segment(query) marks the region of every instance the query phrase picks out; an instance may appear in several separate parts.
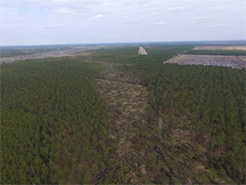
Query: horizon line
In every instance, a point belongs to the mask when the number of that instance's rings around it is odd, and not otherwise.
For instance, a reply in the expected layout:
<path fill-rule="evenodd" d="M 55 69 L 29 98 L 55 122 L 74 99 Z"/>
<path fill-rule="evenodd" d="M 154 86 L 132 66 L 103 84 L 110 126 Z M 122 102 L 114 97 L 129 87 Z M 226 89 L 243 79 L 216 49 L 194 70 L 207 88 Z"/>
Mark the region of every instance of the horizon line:
<path fill-rule="evenodd" d="M 122 44 L 131 44 L 148 43 L 183 43 L 188 42 L 192 43 L 199 42 L 245 42 L 246 44 L 246 39 L 237 39 L 233 40 L 194 40 L 176 41 L 145 41 L 127 42 L 110 42 L 86 43 L 70 43 L 52 44 L 32 44 L 14 45 L 0 45 L 0 47 L 19 47 L 36 46 L 63 46 L 80 45 L 97 45 Z"/>

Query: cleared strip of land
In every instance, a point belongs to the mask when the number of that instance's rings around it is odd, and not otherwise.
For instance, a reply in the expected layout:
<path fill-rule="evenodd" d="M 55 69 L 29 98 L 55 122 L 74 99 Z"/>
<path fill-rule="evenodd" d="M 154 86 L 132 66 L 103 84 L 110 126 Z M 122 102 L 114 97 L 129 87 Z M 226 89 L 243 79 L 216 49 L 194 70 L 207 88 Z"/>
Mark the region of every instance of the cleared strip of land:
<path fill-rule="evenodd" d="M 245 50 L 246 52 L 246 46 L 197 46 L 192 49 L 194 50 Z"/>
<path fill-rule="evenodd" d="M 246 57 L 244 56 L 231 56 L 213 55 L 193 55 L 181 54 L 183 55 L 178 55 L 178 56 L 171 59 L 163 63 L 175 63 L 183 65 L 205 65 L 220 66 L 236 68 L 245 68 L 246 66 Z"/>
<path fill-rule="evenodd" d="M 88 55 L 90 54 L 90 50 L 93 50 L 103 48 L 99 46 L 94 46 L 96 47 L 75 47 L 73 48 L 56 51 L 41 52 L 30 54 L 17 56 L 11 57 L 1 57 L 0 59 L 0 63 L 11 63 L 11 62 L 24 60 L 31 59 L 39 59 L 51 57 L 56 57 L 71 56 L 84 55 Z"/>
<path fill-rule="evenodd" d="M 138 55 L 148 55 L 148 54 L 144 48 L 143 47 L 139 47 Z"/>
<path fill-rule="evenodd" d="M 142 173 L 142 175 L 146 174 L 146 171 L 144 163 L 140 166 L 137 165 L 137 163 L 136 158 L 143 159 L 144 155 L 139 149 L 139 151 L 135 148 L 137 144 L 139 127 L 145 120 L 145 111 L 148 105 L 148 93 L 147 88 L 141 85 L 130 83 L 125 81 L 131 81 L 132 77 L 127 71 L 121 71 L 117 66 L 113 65 L 109 65 L 103 73 L 104 79 L 99 79 L 99 78 L 95 80 L 99 93 L 101 93 L 109 107 L 109 111 L 110 119 L 109 124 L 110 126 L 109 135 L 113 140 L 117 146 L 116 151 L 118 154 L 119 161 L 119 165 L 127 164 L 127 169 L 125 173 L 130 179 L 131 184 L 142 184 L 142 179 L 136 175 Z M 129 79 L 125 80 L 128 75 Z"/>

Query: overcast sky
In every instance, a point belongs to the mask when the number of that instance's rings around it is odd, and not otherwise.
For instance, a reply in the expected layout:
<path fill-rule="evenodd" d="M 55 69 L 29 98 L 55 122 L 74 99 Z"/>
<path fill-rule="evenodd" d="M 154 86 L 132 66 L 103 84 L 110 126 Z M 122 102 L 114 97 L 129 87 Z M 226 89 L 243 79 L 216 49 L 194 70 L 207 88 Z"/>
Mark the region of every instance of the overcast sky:
<path fill-rule="evenodd" d="M 54 44 L 101 43 L 158 41 L 156 42 L 169 41 L 186 41 L 209 40 L 235 40 L 246 39 L 246 0 L 0 0 L 0 45 L 21 45 Z"/>

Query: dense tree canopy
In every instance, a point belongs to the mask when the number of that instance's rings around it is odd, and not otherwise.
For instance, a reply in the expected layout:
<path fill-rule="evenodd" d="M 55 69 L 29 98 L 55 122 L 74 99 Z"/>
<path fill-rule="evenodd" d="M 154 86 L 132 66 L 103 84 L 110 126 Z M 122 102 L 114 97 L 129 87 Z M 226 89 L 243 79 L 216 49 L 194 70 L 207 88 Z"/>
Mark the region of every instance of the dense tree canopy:
<path fill-rule="evenodd" d="M 140 179 L 142 183 L 245 183 L 245 177 L 245 102 L 245 69 L 234 69 L 222 67 L 163 64 L 163 61 L 192 48 L 193 45 L 176 44 L 172 45 L 150 45 L 146 47 L 149 56 L 137 56 L 138 47 L 132 46 L 99 50 L 90 56 L 81 56 L 72 58 L 66 57 L 55 59 L 39 59 L 8 64 L 1 64 L 1 183 L 40 184 L 51 183 L 55 184 L 74 183 L 130 183 L 129 171 Z M 102 94 L 97 91 L 95 79 L 104 77 L 102 72 L 108 64 L 117 66 L 114 68 L 125 74 L 134 74 L 138 80 L 128 82 L 139 84 L 147 88 L 149 93 L 147 109 L 145 113 L 146 120 L 138 120 L 134 121 L 135 136 L 132 142 L 134 150 L 144 152 L 144 158 L 121 156 L 117 155 L 118 140 L 114 140 L 110 134 L 115 130 L 109 112 L 109 108 Z M 141 167 L 145 165 L 146 173 Z M 124 129 L 131 130 L 130 126 Z"/>

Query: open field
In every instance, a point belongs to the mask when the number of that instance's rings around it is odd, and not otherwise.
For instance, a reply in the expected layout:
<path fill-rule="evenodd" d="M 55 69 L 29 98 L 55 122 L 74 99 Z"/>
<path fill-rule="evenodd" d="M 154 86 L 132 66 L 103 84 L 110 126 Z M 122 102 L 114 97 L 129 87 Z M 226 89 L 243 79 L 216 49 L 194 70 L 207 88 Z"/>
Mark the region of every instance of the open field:
<path fill-rule="evenodd" d="M 148 54 L 144 48 L 143 47 L 139 47 L 138 55 L 148 55 Z"/>
<path fill-rule="evenodd" d="M 246 46 L 197 46 L 192 49 L 194 50 L 245 50 L 246 52 Z"/>
<path fill-rule="evenodd" d="M 0 63 L 11 63 L 11 62 L 24 60 L 31 59 L 41 59 L 51 57 L 55 57 L 72 56 L 85 55 L 89 55 L 90 53 L 89 49 L 90 50 L 93 50 L 103 48 L 99 46 L 93 46 L 91 47 L 74 47 L 67 49 L 57 50 L 53 50 L 46 52 L 38 52 L 30 54 L 31 53 L 27 53 L 27 51 L 23 51 L 27 54 L 23 55 L 24 54 L 20 55 L 11 57 L 1 57 L 0 59 Z"/>
<path fill-rule="evenodd" d="M 231 56 L 213 55 L 192 55 L 182 54 L 163 63 L 175 63 L 183 65 L 205 65 L 220 66 L 236 68 L 245 68 L 246 66 L 246 57 L 244 56 Z"/>

